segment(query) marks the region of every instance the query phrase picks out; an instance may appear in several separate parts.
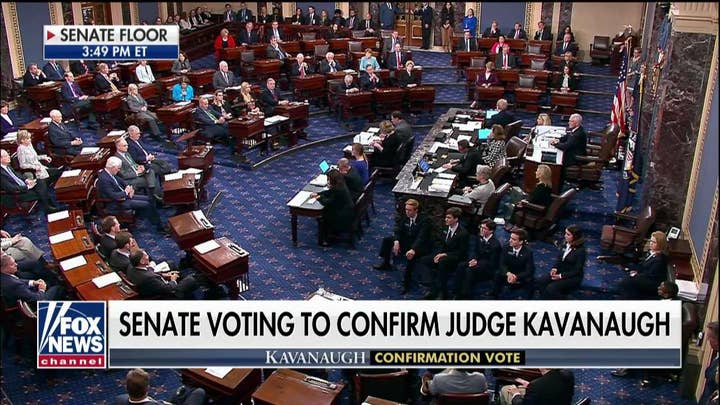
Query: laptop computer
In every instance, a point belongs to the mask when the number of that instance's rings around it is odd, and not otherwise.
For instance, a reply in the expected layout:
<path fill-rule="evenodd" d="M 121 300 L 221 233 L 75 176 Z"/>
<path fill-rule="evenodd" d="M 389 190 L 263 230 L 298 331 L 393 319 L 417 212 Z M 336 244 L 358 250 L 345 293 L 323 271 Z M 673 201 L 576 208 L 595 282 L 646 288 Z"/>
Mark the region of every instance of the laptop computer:
<path fill-rule="evenodd" d="M 478 129 L 478 139 L 479 141 L 483 141 L 487 140 L 490 135 L 492 131 L 491 129 Z"/>
<path fill-rule="evenodd" d="M 486 110 L 485 117 L 486 119 L 490 119 L 500 111 L 496 110 Z"/>
<path fill-rule="evenodd" d="M 325 174 L 329 171 L 331 167 L 329 163 L 325 160 L 323 160 L 319 165 L 319 167 L 321 171 L 321 173 Z"/>

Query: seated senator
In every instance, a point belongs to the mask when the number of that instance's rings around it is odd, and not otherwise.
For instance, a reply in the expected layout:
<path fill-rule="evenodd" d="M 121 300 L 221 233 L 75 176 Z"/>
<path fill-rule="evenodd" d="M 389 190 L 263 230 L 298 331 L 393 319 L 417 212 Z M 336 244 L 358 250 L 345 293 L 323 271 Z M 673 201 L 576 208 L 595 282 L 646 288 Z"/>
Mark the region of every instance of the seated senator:
<path fill-rule="evenodd" d="M 415 75 L 413 70 L 415 66 L 413 61 L 406 61 L 405 68 L 397 73 L 399 87 L 403 87 L 410 88 L 418 86 L 420 82 L 418 75 Z"/>
<path fill-rule="evenodd" d="M 323 206 L 323 213 L 320 222 L 320 227 L 323 246 L 328 246 L 330 240 L 341 233 L 351 231 L 355 215 L 354 208 L 354 204 L 344 178 L 342 174 L 337 170 L 332 170 L 327 173 L 328 183 L 328 189 L 319 193 L 312 193 L 311 196 L 317 199 Z"/>
<path fill-rule="evenodd" d="M 128 372 L 125 379 L 125 385 L 127 393 L 117 396 L 114 403 L 116 405 L 130 405 L 134 404 L 149 405 L 161 405 L 171 403 L 177 405 L 201 405 L 205 404 L 206 396 L 205 390 L 201 388 L 196 388 L 182 387 L 184 398 L 181 402 L 177 401 L 172 402 L 160 401 L 154 399 L 149 396 L 149 374 L 142 369 L 136 368 Z M 186 393 L 184 390 L 192 390 Z"/>
<path fill-rule="evenodd" d="M 189 83 L 187 76 L 183 76 L 180 81 L 173 86 L 172 91 L 172 97 L 175 102 L 190 101 L 194 98 L 194 92 L 193 87 Z"/>
<path fill-rule="evenodd" d="M 10 117 L 9 112 L 9 107 L 8 103 L 4 101 L 0 101 L 0 136 L 4 136 L 8 133 L 18 131 L 18 127 L 16 122 Z"/>
<path fill-rule="evenodd" d="M 622 280 L 617 288 L 620 290 L 621 296 L 625 299 L 654 299 L 657 294 L 657 288 L 662 282 L 667 280 L 667 271 L 668 259 L 666 254 L 667 248 L 667 239 L 664 232 L 656 231 L 651 234 L 650 243 L 650 249 L 646 257 L 641 261 L 637 267 L 624 269 L 628 272 L 628 277 Z"/>
<path fill-rule="evenodd" d="M 497 124 L 493 124 L 488 141 L 482 153 L 481 159 L 484 164 L 491 167 L 495 167 L 499 161 L 506 158 L 506 151 L 505 132 L 503 126 Z"/>
<path fill-rule="evenodd" d="M 75 156 L 80 153 L 83 142 L 81 138 L 73 135 L 63 122 L 62 113 L 58 110 L 51 110 L 50 113 L 51 122 L 48 126 L 48 136 L 50 144 L 52 145 L 53 153 L 57 155 L 70 156 Z"/>

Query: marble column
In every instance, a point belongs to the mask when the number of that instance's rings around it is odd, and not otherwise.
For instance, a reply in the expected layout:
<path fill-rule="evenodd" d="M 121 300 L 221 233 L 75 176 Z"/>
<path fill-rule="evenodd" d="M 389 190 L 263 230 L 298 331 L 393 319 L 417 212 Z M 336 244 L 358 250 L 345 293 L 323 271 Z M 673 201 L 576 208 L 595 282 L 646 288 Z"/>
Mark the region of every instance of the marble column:
<path fill-rule="evenodd" d="M 642 205 L 651 204 L 657 212 L 656 224 L 661 230 L 681 223 L 700 124 L 712 58 L 715 35 L 704 33 L 678 32 L 673 29 L 669 41 L 665 64 L 654 97 L 648 97 L 647 102 L 652 103 L 649 130 L 641 135 L 649 142 L 644 184 L 642 188 Z"/>

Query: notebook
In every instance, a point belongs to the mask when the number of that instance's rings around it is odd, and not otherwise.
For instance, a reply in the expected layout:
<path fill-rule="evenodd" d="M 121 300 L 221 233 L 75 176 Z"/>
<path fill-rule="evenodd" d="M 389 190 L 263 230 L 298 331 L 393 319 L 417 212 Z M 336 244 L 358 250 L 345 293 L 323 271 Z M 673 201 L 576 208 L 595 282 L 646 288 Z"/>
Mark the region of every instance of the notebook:
<path fill-rule="evenodd" d="M 321 171 L 321 173 L 326 174 L 330 169 L 330 164 L 325 160 L 323 160 L 319 165 L 319 167 Z"/>

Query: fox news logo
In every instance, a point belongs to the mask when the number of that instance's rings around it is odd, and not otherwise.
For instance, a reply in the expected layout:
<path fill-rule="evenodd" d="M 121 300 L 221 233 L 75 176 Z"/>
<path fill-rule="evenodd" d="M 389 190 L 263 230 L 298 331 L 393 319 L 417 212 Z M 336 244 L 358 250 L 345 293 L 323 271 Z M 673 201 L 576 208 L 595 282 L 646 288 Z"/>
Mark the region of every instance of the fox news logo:
<path fill-rule="evenodd" d="M 106 367 L 106 302 L 43 301 L 38 303 L 37 342 L 38 368 L 82 368 L 86 369 Z"/>

